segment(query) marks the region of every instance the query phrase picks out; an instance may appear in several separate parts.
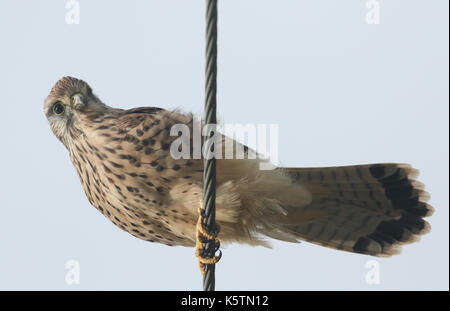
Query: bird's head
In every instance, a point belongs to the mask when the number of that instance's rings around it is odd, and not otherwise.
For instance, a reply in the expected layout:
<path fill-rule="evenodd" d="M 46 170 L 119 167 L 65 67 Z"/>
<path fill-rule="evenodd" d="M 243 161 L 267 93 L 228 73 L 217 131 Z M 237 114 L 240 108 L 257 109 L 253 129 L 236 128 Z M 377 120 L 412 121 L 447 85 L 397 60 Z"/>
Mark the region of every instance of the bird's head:
<path fill-rule="evenodd" d="M 84 81 L 71 77 L 63 77 L 55 84 L 44 103 L 44 111 L 53 132 L 57 138 L 61 140 L 67 148 L 71 140 L 76 138 L 83 133 L 85 127 L 87 121 L 93 117 L 97 117 L 107 111 L 108 107 L 101 102 L 92 92 L 91 87 Z"/>

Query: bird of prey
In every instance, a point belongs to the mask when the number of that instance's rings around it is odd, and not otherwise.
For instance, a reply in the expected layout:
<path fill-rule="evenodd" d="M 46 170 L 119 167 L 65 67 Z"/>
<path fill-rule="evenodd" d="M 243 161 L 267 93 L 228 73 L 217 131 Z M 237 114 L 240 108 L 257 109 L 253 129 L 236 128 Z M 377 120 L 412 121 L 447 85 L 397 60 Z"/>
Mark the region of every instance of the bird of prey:
<path fill-rule="evenodd" d="M 401 245 L 415 241 L 431 228 L 424 218 L 432 214 L 433 208 L 426 203 L 428 196 L 422 184 L 416 180 L 418 171 L 409 165 L 392 163 L 331 167 L 305 168 L 289 168 L 279 167 L 272 170 L 259 170 L 260 159 L 240 159 L 217 159 L 216 220 L 221 227 L 220 238 L 221 242 L 268 246 L 267 238 L 293 242 L 305 241 L 340 250 L 363 254 L 388 257 L 399 252 Z M 117 226 L 136 237 L 148 241 L 172 245 L 195 246 L 198 209 L 202 201 L 203 159 L 175 159 L 170 152 L 171 144 L 179 137 L 170 135 L 171 126 L 182 123 L 192 130 L 192 115 L 180 112 L 148 107 L 125 110 L 108 107 L 93 93 L 91 87 L 83 81 L 72 77 L 64 77 L 55 84 L 44 104 L 44 111 L 53 133 L 66 147 L 90 203 Z"/>

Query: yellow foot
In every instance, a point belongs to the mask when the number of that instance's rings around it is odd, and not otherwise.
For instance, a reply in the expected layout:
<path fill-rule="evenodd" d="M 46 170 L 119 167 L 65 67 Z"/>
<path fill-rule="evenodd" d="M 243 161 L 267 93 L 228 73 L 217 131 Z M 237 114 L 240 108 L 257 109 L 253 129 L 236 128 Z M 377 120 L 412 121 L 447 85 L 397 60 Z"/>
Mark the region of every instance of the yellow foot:
<path fill-rule="evenodd" d="M 216 232 L 212 234 L 208 233 L 205 229 L 203 225 L 203 220 L 202 211 L 199 207 L 199 216 L 198 221 L 196 227 L 196 249 L 195 254 L 198 260 L 201 273 L 204 275 L 206 271 L 205 269 L 207 264 L 215 264 L 219 261 L 221 257 L 221 253 L 219 249 L 220 245 L 219 239 L 217 238 L 219 226 L 216 224 L 217 228 Z M 219 256 L 215 256 L 212 258 L 204 256 L 204 251 L 203 244 L 211 240 L 215 242 L 215 251 L 219 250 Z"/>

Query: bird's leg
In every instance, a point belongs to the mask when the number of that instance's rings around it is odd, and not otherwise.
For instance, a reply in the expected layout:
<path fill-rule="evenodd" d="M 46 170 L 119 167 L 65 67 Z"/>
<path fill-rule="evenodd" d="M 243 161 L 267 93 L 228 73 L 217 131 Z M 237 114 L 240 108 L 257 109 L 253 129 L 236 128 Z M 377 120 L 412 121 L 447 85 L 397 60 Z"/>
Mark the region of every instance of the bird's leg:
<path fill-rule="evenodd" d="M 201 273 L 204 275 L 206 271 L 205 269 L 205 265 L 210 264 L 215 264 L 219 261 L 221 257 L 221 253 L 219 253 L 219 256 L 215 256 L 211 258 L 205 256 L 205 250 L 203 246 L 209 240 L 214 241 L 216 246 L 215 249 L 217 251 L 220 245 L 220 241 L 217 237 L 219 231 L 219 227 L 216 223 L 217 228 L 214 233 L 210 233 L 204 228 L 203 223 L 203 219 L 202 208 L 198 208 L 199 215 L 196 227 L 196 250 L 195 254 L 198 260 Z"/>

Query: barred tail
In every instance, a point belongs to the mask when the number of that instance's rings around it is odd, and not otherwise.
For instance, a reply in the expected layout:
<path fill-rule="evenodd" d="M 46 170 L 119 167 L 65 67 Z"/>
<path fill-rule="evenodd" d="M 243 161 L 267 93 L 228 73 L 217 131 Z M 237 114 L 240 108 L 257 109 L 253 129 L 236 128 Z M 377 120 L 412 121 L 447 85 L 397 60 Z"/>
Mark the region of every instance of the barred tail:
<path fill-rule="evenodd" d="M 300 208 L 304 214 L 313 213 L 319 215 L 308 222 L 299 224 L 288 224 L 283 227 L 286 231 L 306 241 L 337 249 L 376 256 L 390 256 L 400 252 L 400 245 L 414 242 L 430 230 L 430 226 L 423 218 L 430 216 L 433 212 L 433 208 L 426 203 L 429 197 L 421 183 L 416 180 L 418 171 L 406 164 L 374 164 L 353 166 L 318 168 L 283 168 L 295 184 L 300 184 L 312 193 L 312 203 Z"/>

